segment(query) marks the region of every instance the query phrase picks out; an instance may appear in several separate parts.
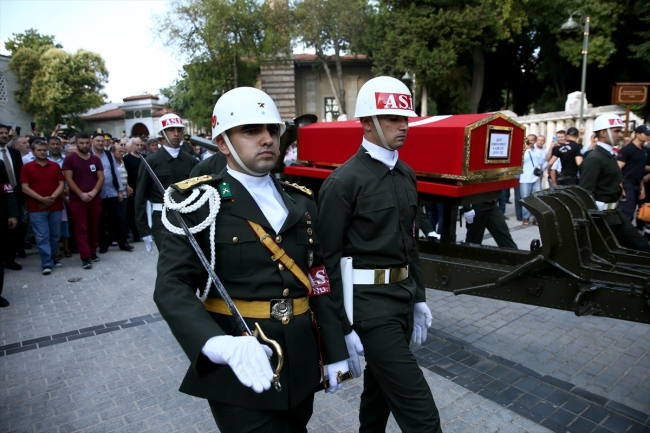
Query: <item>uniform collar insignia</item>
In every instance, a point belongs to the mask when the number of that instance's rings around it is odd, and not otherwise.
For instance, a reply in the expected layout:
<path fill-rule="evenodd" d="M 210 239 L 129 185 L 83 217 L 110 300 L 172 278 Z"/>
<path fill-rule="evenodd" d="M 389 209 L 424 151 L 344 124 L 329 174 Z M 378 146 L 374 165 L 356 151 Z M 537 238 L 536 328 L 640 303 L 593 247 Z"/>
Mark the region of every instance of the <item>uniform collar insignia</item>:
<path fill-rule="evenodd" d="M 223 198 L 228 198 L 232 197 L 231 188 L 229 184 L 230 183 L 222 182 L 219 186 L 219 193 L 222 199 Z"/>

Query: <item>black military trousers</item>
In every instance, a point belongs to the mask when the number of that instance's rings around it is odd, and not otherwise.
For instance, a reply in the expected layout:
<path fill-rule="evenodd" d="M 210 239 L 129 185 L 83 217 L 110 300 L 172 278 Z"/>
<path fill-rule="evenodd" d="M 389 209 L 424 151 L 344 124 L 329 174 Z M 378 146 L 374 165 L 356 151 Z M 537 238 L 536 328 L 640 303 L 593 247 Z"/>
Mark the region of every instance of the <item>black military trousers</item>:
<path fill-rule="evenodd" d="M 473 205 L 476 214 L 472 224 L 467 224 L 467 229 L 466 242 L 474 244 L 482 244 L 484 234 L 486 227 L 493 237 L 498 246 L 517 249 L 518 247 L 510 235 L 509 230 L 502 213 L 498 206 L 493 202 L 486 202 Z"/>
<path fill-rule="evenodd" d="M 384 432 L 391 412 L 402 431 L 412 433 L 441 433 L 439 414 L 427 382 L 409 346 L 413 320 L 406 315 L 373 318 L 354 323 L 354 327 L 364 347 L 366 364 L 364 372 L 364 388 L 361 397 L 359 420 L 360 420 L 360 433 Z"/>
<path fill-rule="evenodd" d="M 314 394 L 311 394 L 291 410 L 283 411 L 261 411 L 234 406 L 224 403 L 208 400 L 214 419 L 221 433 L 306 433 L 308 424 L 313 412 L 313 406 Z M 265 392 L 276 392 L 271 389 Z"/>
<path fill-rule="evenodd" d="M 166 229 L 162 221 L 162 211 L 152 211 L 152 222 L 151 233 L 157 248 L 160 253 L 161 250 L 162 242 L 164 235 L 165 237 Z M 175 222 L 175 217 L 171 215 L 170 222 Z"/>
<path fill-rule="evenodd" d="M 620 224 L 610 225 L 610 228 L 621 246 L 632 249 L 648 252 L 650 252 L 650 245 L 645 237 L 639 233 L 638 229 L 629 221 L 628 221 L 620 208 L 615 211 L 619 214 L 619 219 L 623 222 Z"/>
<path fill-rule="evenodd" d="M 126 236 L 122 229 L 122 225 L 119 212 L 119 202 L 118 197 L 112 197 L 108 198 L 102 198 L 101 204 L 102 210 L 99 221 L 98 238 L 98 243 L 100 248 L 108 248 L 111 242 L 111 238 L 110 234 L 112 234 L 120 246 L 122 246 L 127 243 Z"/>

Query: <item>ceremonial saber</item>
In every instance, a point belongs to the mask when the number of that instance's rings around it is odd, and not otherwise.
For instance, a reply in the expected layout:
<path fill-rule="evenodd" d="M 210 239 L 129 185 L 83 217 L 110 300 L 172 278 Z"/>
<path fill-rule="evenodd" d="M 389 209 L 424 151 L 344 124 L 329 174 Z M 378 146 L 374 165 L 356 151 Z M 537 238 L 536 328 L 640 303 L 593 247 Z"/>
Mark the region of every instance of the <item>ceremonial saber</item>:
<path fill-rule="evenodd" d="M 234 303 L 201 249 L 198 243 L 180 214 L 176 209 L 170 209 L 173 213 L 198 256 L 203 266 L 212 280 L 214 286 L 226 304 L 232 315 L 242 331 L 244 335 L 249 336 L 260 337 L 263 341 L 272 345 L 276 351 L 278 356 L 278 364 L 274 372 L 274 376 L 272 382 L 276 391 L 281 392 L 280 376 L 279 374 L 283 364 L 283 354 L 282 349 L 277 342 L 266 337 L 258 323 L 255 323 L 256 331 L 252 332 Z M 140 158 L 146 169 L 158 187 L 164 198 L 165 193 L 165 189 L 156 175 L 144 157 Z M 192 137 L 208 142 L 207 140 L 196 137 Z"/>

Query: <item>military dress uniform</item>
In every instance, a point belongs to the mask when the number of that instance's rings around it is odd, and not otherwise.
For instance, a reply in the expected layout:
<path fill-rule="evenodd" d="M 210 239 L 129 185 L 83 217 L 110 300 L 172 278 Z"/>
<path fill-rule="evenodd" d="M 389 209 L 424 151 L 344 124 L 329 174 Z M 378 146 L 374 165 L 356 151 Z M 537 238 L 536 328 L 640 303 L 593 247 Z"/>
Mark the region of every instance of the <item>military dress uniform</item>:
<path fill-rule="evenodd" d="M 650 247 L 647 241 L 628 220 L 618 205 L 622 192 L 620 185 L 623 179 L 622 173 L 617 163 L 614 155 L 604 148 L 599 143 L 584 160 L 580 167 L 581 176 L 579 186 L 593 193 L 597 204 L 604 211 L 606 221 L 622 247 L 650 252 Z"/>
<path fill-rule="evenodd" d="M 410 432 L 441 432 L 439 417 L 430 389 L 409 347 L 413 327 L 414 303 L 425 301 L 426 295 L 421 276 L 417 247 L 413 232 L 418 213 L 418 203 L 415 174 L 407 164 L 399 160 L 391 171 L 384 163 L 372 158 L 362 145 L 356 155 L 334 171 L 324 182 L 319 195 L 319 231 L 326 266 L 333 291 L 342 292 L 340 261 L 341 257 L 352 257 L 354 270 L 393 269 L 384 279 L 373 284 L 355 284 L 353 290 L 353 327 L 364 346 L 366 365 L 364 373 L 364 390 L 361 396 L 360 413 L 360 432 L 383 432 L 391 411 L 402 430 Z M 345 335 L 352 331 L 346 316 L 341 313 Z"/>
<path fill-rule="evenodd" d="M 259 323 L 267 337 L 278 342 L 284 351 L 284 364 L 280 373 L 281 393 L 271 389 L 259 394 L 241 384 L 229 366 L 212 363 L 202 352 L 202 348 L 211 337 L 222 335 L 238 336 L 242 333 L 213 287 L 204 305 L 197 297 L 195 289 L 205 287 L 207 275 L 186 236 L 166 233 L 159 258 L 154 299 L 160 311 L 191 363 L 179 391 L 208 400 L 221 432 L 248 432 L 264 426 L 278 432 L 277 411 L 288 411 L 292 432 L 306 432 L 306 425 L 312 413 L 313 395 L 321 380 L 317 334 L 312 324 L 310 310 L 318 321 L 323 362 L 329 364 L 349 358 L 339 319 L 342 302 L 330 293 L 308 297 L 306 287 L 279 261 L 275 261 L 247 221 L 259 224 L 286 253 L 303 272 L 309 273 L 310 268 L 322 265 L 320 239 L 316 229 L 317 209 L 310 192 L 273 180 L 288 211 L 287 217 L 279 232 L 275 232 L 248 190 L 225 170 L 219 175 L 205 176 L 200 183 L 185 191 L 174 193 L 174 200 L 181 203 L 193 189 L 204 183 L 217 188 L 221 197 L 220 209 L 216 219 L 216 232 L 214 240 L 216 259 L 215 271 L 250 328 Z M 271 305 L 281 299 L 293 301 L 293 317 L 279 320 L 268 318 Z M 190 228 L 207 219 L 209 212 L 207 203 L 199 209 L 183 216 Z M 210 229 L 194 234 L 206 257 L 210 258 Z M 272 368 L 278 364 L 275 353 L 271 360 Z M 168 212 L 169 221 L 177 225 L 175 217 Z M 250 318 L 259 313 L 259 319 Z"/>
<path fill-rule="evenodd" d="M 136 215 L 136 224 L 140 237 L 152 235 L 159 252 L 161 249 L 161 244 L 164 233 L 161 218 L 163 199 L 162 194 L 144 166 L 140 164 L 137 183 L 135 203 Z M 174 183 L 189 178 L 193 168 L 197 163 L 196 159 L 190 154 L 181 150 L 175 159 L 162 145 L 159 150 L 146 158 L 147 161 L 165 189 Z M 149 227 L 147 220 L 146 205 L 148 199 L 153 205 L 152 220 L 152 227 Z"/>
<path fill-rule="evenodd" d="M 193 169 L 191 173 L 191 177 L 198 177 L 204 175 L 208 175 L 219 174 L 227 165 L 227 161 L 225 156 L 222 152 L 217 152 L 210 157 L 198 163 Z"/>

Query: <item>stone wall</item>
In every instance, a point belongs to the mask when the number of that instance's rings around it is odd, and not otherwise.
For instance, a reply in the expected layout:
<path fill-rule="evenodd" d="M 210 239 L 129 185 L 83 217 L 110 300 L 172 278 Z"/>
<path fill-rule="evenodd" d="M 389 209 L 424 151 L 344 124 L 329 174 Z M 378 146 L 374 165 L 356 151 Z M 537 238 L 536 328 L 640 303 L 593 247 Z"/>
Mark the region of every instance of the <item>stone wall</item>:
<path fill-rule="evenodd" d="M 293 60 L 289 58 L 264 62 L 260 70 L 260 83 L 261 89 L 269 95 L 275 102 L 279 110 L 282 119 L 286 120 L 296 118 L 295 83 L 295 73 Z"/>
<path fill-rule="evenodd" d="M 0 55 L 0 123 L 14 127 L 21 126 L 21 135 L 27 135 L 31 134 L 31 128 L 30 123 L 34 121 L 33 115 L 23 111 L 20 106 L 15 100 L 14 93 L 18 86 L 15 75 L 9 71 L 8 63 L 12 58 L 8 56 Z M 45 131 L 46 135 L 51 131 Z"/>

